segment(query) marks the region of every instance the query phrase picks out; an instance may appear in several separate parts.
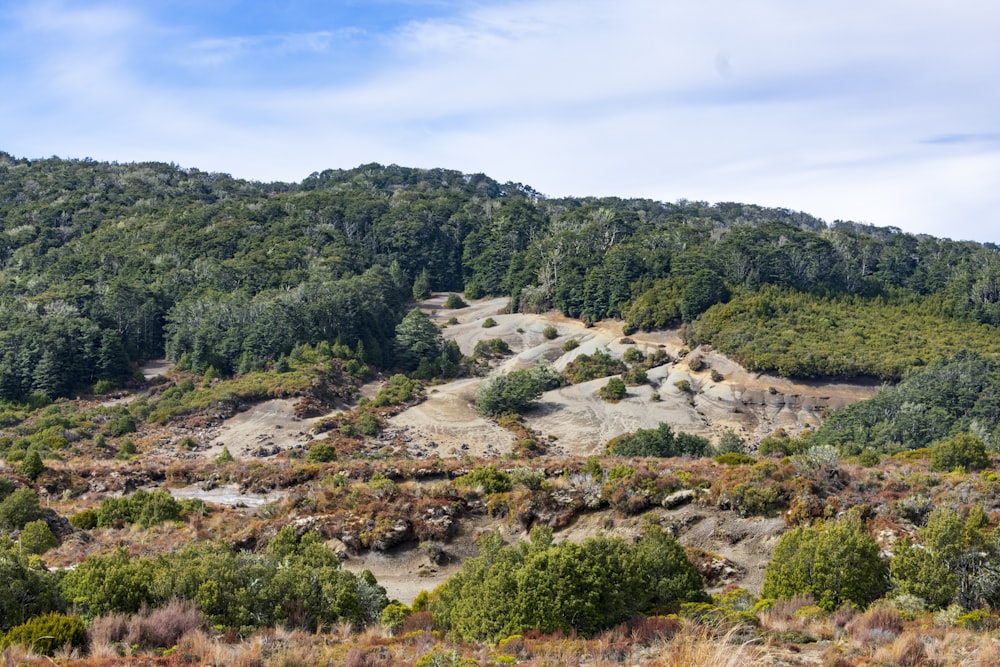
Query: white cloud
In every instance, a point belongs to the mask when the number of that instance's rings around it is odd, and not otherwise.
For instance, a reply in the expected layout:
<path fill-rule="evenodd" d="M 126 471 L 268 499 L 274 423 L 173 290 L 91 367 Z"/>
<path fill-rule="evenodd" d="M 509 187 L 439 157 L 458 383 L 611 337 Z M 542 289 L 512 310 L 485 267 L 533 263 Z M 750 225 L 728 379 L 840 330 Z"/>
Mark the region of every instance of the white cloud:
<path fill-rule="evenodd" d="M 629 0 L 615 2 L 550 0 L 480 4 L 448 18 L 418 21 L 380 37 L 328 26 L 271 34 L 266 28 L 237 38 L 163 24 L 124 5 L 33 4 L 12 19 L 20 26 L 0 55 L 33 46 L 23 73 L 0 69 L 0 83 L 23 92 L 20 100 L 0 100 L 0 125 L 18 130 L 4 150 L 27 156 L 55 154 L 123 160 L 161 159 L 261 180 L 297 180 L 315 170 L 374 161 L 481 171 L 501 180 L 519 180 L 551 195 L 610 195 L 742 201 L 802 209 L 827 219 L 846 218 L 951 236 L 999 240 L 992 217 L 1000 173 L 1000 86 L 993 84 L 1000 45 L 991 32 L 1000 22 L 1000 5 L 965 0 L 942 5 L 928 0 L 845 0 L 841 2 Z M 282 73 L 309 72 L 308 82 Z"/>

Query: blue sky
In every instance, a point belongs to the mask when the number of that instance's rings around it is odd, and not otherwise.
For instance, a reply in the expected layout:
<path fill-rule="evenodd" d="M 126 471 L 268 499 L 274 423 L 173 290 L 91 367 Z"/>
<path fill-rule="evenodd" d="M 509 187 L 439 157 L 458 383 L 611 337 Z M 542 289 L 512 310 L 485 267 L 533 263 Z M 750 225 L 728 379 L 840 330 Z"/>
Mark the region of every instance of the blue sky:
<path fill-rule="evenodd" d="M 443 167 L 525 183 L 550 196 L 589 195 L 746 202 L 803 210 L 827 220 L 849 219 L 953 238 L 1000 242 L 1000 39 L 1000 2 L 910 0 L 577 0 L 493 1 L 414 0 L 233 2 L 221 0 L 74 1 L 0 1 L 0 149 L 19 157 L 85 157 L 122 162 L 156 160 L 263 181 L 298 181 L 315 171 L 374 162 L 421 167 Z"/>

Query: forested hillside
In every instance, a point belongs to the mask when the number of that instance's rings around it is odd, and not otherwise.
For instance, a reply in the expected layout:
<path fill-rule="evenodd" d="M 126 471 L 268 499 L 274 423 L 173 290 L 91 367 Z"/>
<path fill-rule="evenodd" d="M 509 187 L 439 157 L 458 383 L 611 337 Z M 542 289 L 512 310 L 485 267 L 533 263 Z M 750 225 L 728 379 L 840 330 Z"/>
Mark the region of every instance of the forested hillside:
<path fill-rule="evenodd" d="M 0 659 L 16 664 L 73 664 L 411 665 L 609 665 L 890 664 L 998 664 L 994 633 L 1000 625 L 1000 480 L 992 469 L 1000 443 L 1000 246 L 940 239 L 747 204 L 546 197 L 527 186 L 454 171 L 371 165 L 314 174 L 299 183 L 257 183 L 170 165 L 19 159 L 0 152 Z"/>
<path fill-rule="evenodd" d="M 525 186 L 455 172 L 374 165 L 317 173 L 296 184 L 250 182 L 165 164 L 114 164 L 56 159 L 27 161 L 0 154 L 0 398 L 22 401 L 36 391 L 54 397 L 80 391 L 99 380 L 124 381 L 136 361 L 165 355 L 200 373 L 211 367 L 225 375 L 260 369 L 290 353 L 295 344 L 337 340 L 362 352 L 366 362 L 387 368 L 395 364 L 394 333 L 413 288 L 511 296 L 510 309 L 531 312 L 554 308 L 589 321 L 623 317 L 631 328 L 653 329 L 689 323 L 692 342 L 713 344 L 751 368 L 801 377 L 868 375 L 897 380 L 906 370 L 970 346 L 995 355 L 1000 321 L 1000 251 L 996 245 L 956 242 L 846 222 L 827 224 L 804 213 L 741 204 L 584 198 L 550 199 Z"/>

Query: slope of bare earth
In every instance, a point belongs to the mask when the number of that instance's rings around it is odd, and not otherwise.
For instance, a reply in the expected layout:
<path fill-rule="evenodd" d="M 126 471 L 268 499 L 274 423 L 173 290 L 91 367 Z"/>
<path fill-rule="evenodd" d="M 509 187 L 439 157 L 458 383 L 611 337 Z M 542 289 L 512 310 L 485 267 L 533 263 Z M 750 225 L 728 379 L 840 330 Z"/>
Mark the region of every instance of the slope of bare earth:
<path fill-rule="evenodd" d="M 664 421 L 679 430 L 717 439 L 725 429 L 732 429 L 753 444 L 780 427 L 791 434 L 820 424 L 823 412 L 872 396 L 879 387 L 873 383 L 806 383 L 748 371 L 715 350 L 699 348 L 682 358 L 687 351 L 677 331 L 638 333 L 630 336 L 632 343 L 623 342 L 621 322 L 606 321 L 590 328 L 558 314 L 504 314 L 505 299 L 486 299 L 457 310 L 442 309 L 442 295 L 421 304 L 436 323 L 443 324 L 454 316 L 458 323 L 445 326 L 444 336 L 457 342 L 464 354 L 471 354 L 478 341 L 501 337 L 514 352 L 493 371 L 504 372 L 546 361 L 561 371 L 575 357 L 602 349 L 619 358 L 630 345 L 647 354 L 662 348 L 675 361 L 649 371 L 647 385 L 629 388 L 627 399 L 611 404 L 596 395 L 607 379 L 567 386 L 544 394 L 537 408 L 526 415 L 525 425 L 556 442 L 550 453 L 579 456 L 597 453 L 609 438 L 641 428 L 654 428 Z M 393 425 L 404 430 L 417 442 L 433 442 L 440 455 L 498 456 L 509 452 L 514 437 L 476 413 L 474 402 L 481 379 L 463 379 L 434 387 L 428 394 L 428 400 L 392 418 Z M 707 363 L 697 372 L 691 369 L 687 360 L 697 354 Z M 549 341 L 542 333 L 547 326 L 555 326 L 559 336 Z M 572 338 L 580 344 L 573 351 L 563 352 L 563 345 Z M 489 316 L 497 323 L 491 328 L 481 326 Z M 692 389 L 684 391 L 676 385 L 685 379 Z M 712 370 L 724 376 L 720 381 L 712 381 Z"/>
<path fill-rule="evenodd" d="M 674 510 L 656 510 L 660 523 L 676 534 L 682 545 L 707 552 L 712 560 L 716 578 L 710 591 L 715 592 L 732 583 L 758 593 L 763 582 L 764 569 L 784 528 L 783 519 L 741 518 L 733 513 L 699 505 L 688 505 Z M 462 521 L 458 534 L 443 545 L 444 557 L 438 562 L 433 562 L 425 548 L 408 545 L 386 552 L 373 551 L 347 557 L 343 567 L 356 573 L 366 569 L 372 572 L 380 584 L 386 588 L 389 597 L 409 605 L 421 590 L 431 591 L 459 570 L 466 559 L 477 555 L 476 538 L 488 531 L 499 530 L 509 544 L 528 540 L 528 533 L 516 525 L 492 517 L 480 517 Z M 651 516 L 623 517 L 610 509 L 579 515 L 571 525 L 554 534 L 555 542 L 566 541 L 579 542 L 599 534 L 618 536 L 630 542 L 641 536 L 641 524 Z"/>

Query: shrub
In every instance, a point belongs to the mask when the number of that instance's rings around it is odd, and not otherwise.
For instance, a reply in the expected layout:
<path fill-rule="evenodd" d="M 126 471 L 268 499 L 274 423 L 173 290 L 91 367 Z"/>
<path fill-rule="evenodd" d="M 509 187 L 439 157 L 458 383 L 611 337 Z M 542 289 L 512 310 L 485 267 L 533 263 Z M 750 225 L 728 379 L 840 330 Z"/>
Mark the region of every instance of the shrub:
<path fill-rule="evenodd" d="M 306 455 L 306 460 L 311 462 L 322 463 L 330 462 L 337 459 L 337 454 L 335 446 L 331 443 L 322 441 L 313 444 L 309 449 Z"/>
<path fill-rule="evenodd" d="M 90 530 L 97 527 L 98 523 L 98 514 L 96 510 L 88 509 L 76 513 L 70 516 L 69 520 L 72 525 L 82 530 Z"/>
<path fill-rule="evenodd" d="M 22 462 L 19 468 L 20 474 L 34 481 L 44 472 L 45 468 L 40 455 L 37 451 L 30 451 Z"/>
<path fill-rule="evenodd" d="M 689 455 L 696 456 L 703 456 L 710 450 L 710 444 L 707 439 L 687 433 L 674 434 L 669 424 L 663 422 L 655 429 L 640 429 L 631 434 L 627 434 L 614 438 L 607 443 L 606 448 L 608 453 L 620 456 L 645 456 L 668 457 Z"/>
<path fill-rule="evenodd" d="M 623 354 L 623 360 L 627 363 L 638 363 L 643 361 L 644 357 L 641 351 L 634 347 L 628 347 Z"/>
<path fill-rule="evenodd" d="M 567 352 L 572 351 L 580 346 L 579 340 L 573 338 L 566 340 L 562 346 L 562 351 Z"/>
<path fill-rule="evenodd" d="M 618 377 L 613 377 L 608 380 L 606 385 L 600 389 L 599 394 L 603 400 L 611 402 L 616 402 L 624 399 L 627 395 L 626 385 L 622 379 Z"/>
<path fill-rule="evenodd" d="M 477 358 L 482 358 L 489 359 L 512 353 L 509 345 L 500 337 L 490 339 L 477 342 L 474 348 L 473 356 Z"/>
<path fill-rule="evenodd" d="M 496 376 L 483 382 L 477 394 L 477 408 L 481 415 L 497 418 L 506 413 L 520 413 L 528 409 L 545 391 L 559 386 L 559 375 L 548 366 L 537 366 L 531 369 L 519 369 L 506 374 Z"/>
<path fill-rule="evenodd" d="M 489 466 L 476 468 L 468 473 L 455 479 L 454 485 L 464 487 L 481 487 L 486 494 L 509 492 L 513 487 L 513 478 L 507 473 L 499 470 L 493 465 Z"/>
<path fill-rule="evenodd" d="M 41 511 L 37 495 L 30 488 L 22 487 L 9 494 L 0 504 L 0 527 L 10 530 L 18 530 L 22 528 L 28 523 L 41 517 Z"/>
<path fill-rule="evenodd" d="M 39 519 L 25 524 L 21 531 L 20 538 L 21 548 L 29 554 L 42 554 L 49 550 L 58 546 L 59 541 L 44 520 Z"/>
<path fill-rule="evenodd" d="M 744 465 L 756 463 L 756 458 L 740 452 L 726 452 L 715 457 L 716 462 L 726 465 Z"/>
<path fill-rule="evenodd" d="M 457 293 L 449 293 L 444 305 L 445 308 L 452 309 L 459 309 L 467 307 L 468 305 Z"/>
<path fill-rule="evenodd" d="M 497 326 L 497 322 L 492 317 L 488 317 L 482 322 L 481 327 L 484 328 L 491 328 Z"/>
<path fill-rule="evenodd" d="M 29 620 L 22 624 L 13 628 L 5 635 L 0 643 L 4 647 L 15 645 L 20 645 L 40 654 L 51 656 L 58 650 L 66 646 L 82 648 L 86 641 L 86 632 L 83 620 L 77 616 L 69 616 L 53 612 Z"/>
<path fill-rule="evenodd" d="M 582 354 L 566 365 L 565 374 L 573 383 L 581 383 L 600 378 L 623 373 L 627 371 L 626 365 L 619 359 L 613 357 L 604 350 L 596 350 L 593 355 Z"/>
<path fill-rule="evenodd" d="M 130 414 L 127 413 L 109 421 L 107 425 L 107 430 L 109 436 L 116 437 L 135 432 L 137 428 L 135 420 Z"/>
<path fill-rule="evenodd" d="M 626 372 L 623 377 L 625 384 L 629 386 L 639 386 L 645 384 L 648 380 L 648 376 L 646 370 L 641 368 L 633 368 Z"/>
<path fill-rule="evenodd" d="M 553 325 L 549 325 L 544 328 L 542 333 L 545 339 L 552 340 L 558 337 L 558 330 Z"/>
<path fill-rule="evenodd" d="M 483 287 L 477 282 L 471 281 L 465 285 L 464 296 L 469 299 L 474 300 L 482 298 L 484 295 Z"/>
<path fill-rule="evenodd" d="M 930 470 L 946 472 L 956 469 L 971 470 L 980 470 L 989 466 L 990 462 L 983 441 L 970 433 L 959 433 L 949 438 L 942 440 L 931 446 L 930 451 Z"/>
<path fill-rule="evenodd" d="M 830 611 L 848 601 L 863 607 L 886 593 L 889 584 L 888 567 L 881 557 L 879 545 L 866 533 L 860 519 L 850 514 L 845 518 L 836 522 L 814 527 L 796 527 L 784 534 L 776 545 L 772 558 L 766 568 L 761 597 L 781 598 L 806 593 L 812 594 L 820 607 Z"/>

